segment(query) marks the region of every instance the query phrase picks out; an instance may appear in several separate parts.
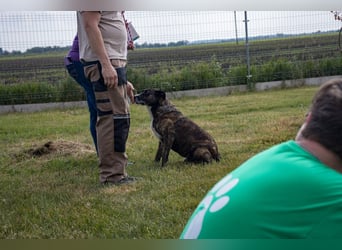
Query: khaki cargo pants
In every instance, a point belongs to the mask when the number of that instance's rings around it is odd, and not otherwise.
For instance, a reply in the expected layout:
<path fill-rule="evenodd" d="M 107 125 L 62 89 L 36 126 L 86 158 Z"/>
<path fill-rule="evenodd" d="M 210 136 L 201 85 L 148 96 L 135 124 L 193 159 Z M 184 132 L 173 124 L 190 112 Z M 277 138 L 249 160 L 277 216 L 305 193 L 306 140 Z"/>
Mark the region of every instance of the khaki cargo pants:
<path fill-rule="evenodd" d="M 98 112 L 96 125 L 99 165 L 100 183 L 115 182 L 127 175 L 126 170 L 127 163 L 126 146 L 130 125 L 129 103 L 126 89 L 127 83 L 125 72 L 123 79 L 118 78 L 120 86 L 113 89 L 108 89 L 104 83 L 101 73 L 101 67 L 99 63 L 85 65 L 85 75 L 93 85 L 96 100 L 97 112 Z M 126 61 L 118 60 L 112 60 L 112 64 L 114 68 L 124 68 L 126 65 Z"/>

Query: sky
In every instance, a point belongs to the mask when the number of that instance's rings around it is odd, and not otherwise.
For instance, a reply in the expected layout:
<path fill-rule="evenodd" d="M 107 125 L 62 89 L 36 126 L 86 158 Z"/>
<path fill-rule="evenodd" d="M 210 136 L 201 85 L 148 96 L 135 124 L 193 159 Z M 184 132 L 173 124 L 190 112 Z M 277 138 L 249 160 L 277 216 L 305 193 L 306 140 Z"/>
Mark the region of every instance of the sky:
<path fill-rule="evenodd" d="M 126 11 L 125 16 L 127 20 L 132 22 L 140 36 L 136 42 L 140 44 L 147 43 L 166 43 L 186 40 L 192 42 L 199 40 L 245 38 L 245 11 L 199 11 Z M 28 49 L 34 47 L 58 46 L 62 47 L 70 45 L 77 29 L 76 22 L 76 15 L 75 11 L 0 11 L 0 48 L 7 51 L 19 51 L 24 52 Z M 248 36 L 253 36 L 283 34 L 297 34 L 333 30 L 339 30 L 342 25 L 342 21 L 335 20 L 334 15 L 329 11 L 247 11 Z"/>

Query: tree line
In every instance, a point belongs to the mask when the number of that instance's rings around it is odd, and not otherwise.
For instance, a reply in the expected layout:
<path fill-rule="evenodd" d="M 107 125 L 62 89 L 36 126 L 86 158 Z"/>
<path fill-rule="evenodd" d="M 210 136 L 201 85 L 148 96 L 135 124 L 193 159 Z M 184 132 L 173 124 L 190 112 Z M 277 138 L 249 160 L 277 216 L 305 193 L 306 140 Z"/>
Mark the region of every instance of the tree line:
<path fill-rule="evenodd" d="M 66 46 L 62 47 L 58 46 L 49 46 L 45 47 L 35 47 L 28 49 L 24 52 L 22 52 L 19 50 L 14 50 L 10 52 L 1 48 L 0 49 L 0 56 L 16 55 L 35 54 L 51 52 L 64 52 L 69 50 L 71 46 Z M 142 44 L 135 44 L 136 49 L 137 48 L 152 48 L 169 47 L 173 47 L 180 46 L 189 45 L 189 41 L 184 40 L 186 41 L 171 42 L 167 43 L 148 43 L 146 42 Z"/>

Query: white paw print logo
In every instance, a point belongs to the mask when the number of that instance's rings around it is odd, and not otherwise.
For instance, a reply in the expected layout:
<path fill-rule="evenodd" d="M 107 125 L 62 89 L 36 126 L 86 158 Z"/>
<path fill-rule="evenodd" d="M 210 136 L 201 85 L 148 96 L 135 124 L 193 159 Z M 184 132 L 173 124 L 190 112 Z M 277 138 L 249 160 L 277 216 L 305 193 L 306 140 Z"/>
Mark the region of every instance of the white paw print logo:
<path fill-rule="evenodd" d="M 214 186 L 212 190 L 209 193 L 202 201 L 199 205 L 200 210 L 191 221 L 190 225 L 189 225 L 187 230 L 184 235 L 184 239 L 196 239 L 199 235 L 201 231 L 204 217 L 207 212 L 214 213 L 220 210 L 229 203 L 230 197 L 226 194 L 239 183 L 239 179 L 237 178 L 232 179 L 232 175 L 228 175 L 228 176 L 224 178 Z M 214 198 L 219 198 L 214 201 L 213 203 Z"/>

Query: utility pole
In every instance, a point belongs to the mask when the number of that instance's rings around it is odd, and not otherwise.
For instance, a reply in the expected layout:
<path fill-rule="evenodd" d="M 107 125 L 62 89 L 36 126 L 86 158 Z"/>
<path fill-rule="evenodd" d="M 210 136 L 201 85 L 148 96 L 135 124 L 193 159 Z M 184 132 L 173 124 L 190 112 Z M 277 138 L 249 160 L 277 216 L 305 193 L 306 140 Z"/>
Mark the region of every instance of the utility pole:
<path fill-rule="evenodd" d="M 254 88 L 253 87 L 250 81 L 250 79 L 252 76 L 250 73 L 250 60 L 249 49 L 248 32 L 248 22 L 249 20 L 247 18 L 247 11 L 244 11 L 245 21 L 244 19 L 245 25 L 245 34 L 246 54 L 247 73 L 247 77 L 246 75 L 247 81 L 247 87 L 250 89 Z"/>

